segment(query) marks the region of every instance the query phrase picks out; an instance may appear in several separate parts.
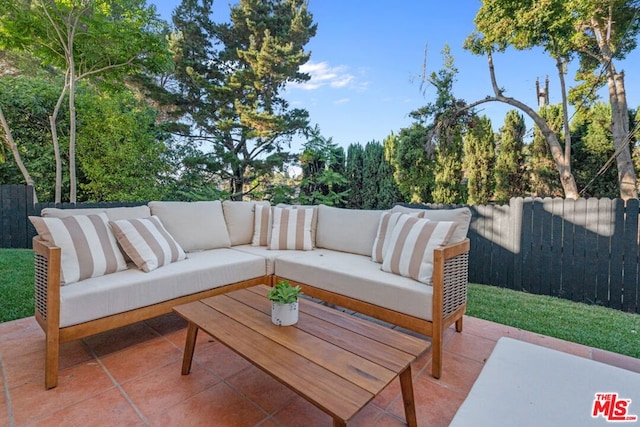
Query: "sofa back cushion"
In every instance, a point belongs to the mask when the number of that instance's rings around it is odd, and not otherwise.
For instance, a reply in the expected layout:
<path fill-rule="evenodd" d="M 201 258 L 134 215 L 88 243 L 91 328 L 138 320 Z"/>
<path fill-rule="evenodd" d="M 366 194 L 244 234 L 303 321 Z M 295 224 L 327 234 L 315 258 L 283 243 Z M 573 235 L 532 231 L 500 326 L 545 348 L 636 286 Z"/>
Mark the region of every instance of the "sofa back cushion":
<path fill-rule="evenodd" d="M 372 254 L 372 249 L 378 228 L 381 215 L 383 211 L 375 210 L 345 209 L 319 205 L 318 210 L 318 222 L 316 234 L 316 247 L 369 256 Z"/>
<path fill-rule="evenodd" d="M 224 216 L 229 234 L 230 240 L 232 246 L 248 244 L 252 242 L 254 227 L 255 205 L 269 206 L 269 201 L 224 201 L 222 204 Z"/>
<path fill-rule="evenodd" d="M 149 207 L 145 205 L 129 207 L 100 208 L 78 208 L 70 209 L 48 208 L 41 209 L 40 217 L 50 217 L 61 218 L 78 215 L 82 215 L 97 214 L 103 212 L 107 214 L 108 219 L 112 221 L 124 219 L 129 219 L 146 218 L 151 215 Z"/>
<path fill-rule="evenodd" d="M 119 249 L 114 235 L 107 222 L 107 215 L 103 212 L 98 214 L 69 216 L 62 218 L 29 216 L 40 238 L 44 241 L 61 248 L 61 284 L 65 285 L 83 280 L 92 277 L 97 277 L 126 269 L 126 263 L 122 254 Z"/>
<path fill-rule="evenodd" d="M 435 249 L 448 243 L 456 227 L 456 223 L 449 221 L 432 221 L 407 215 L 401 215 L 393 229 L 389 243 L 382 265 L 382 270 L 407 277 L 431 285 L 433 272 L 433 254 Z"/>
<path fill-rule="evenodd" d="M 149 203 L 152 215 L 157 216 L 168 232 L 187 253 L 204 250 L 219 248 L 227 248 L 231 246 L 228 230 L 225 221 L 221 202 L 217 201 L 177 202 L 154 201 Z"/>
<path fill-rule="evenodd" d="M 472 215 L 470 210 L 468 207 L 464 207 L 451 209 L 431 209 L 409 208 L 400 205 L 396 205 L 390 210 L 393 212 L 409 213 L 416 212 L 423 214 L 420 217 L 434 221 L 451 221 L 457 224 L 452 236 L 448 243 L 449 244 L 459 243 L 467 237 Z"/>

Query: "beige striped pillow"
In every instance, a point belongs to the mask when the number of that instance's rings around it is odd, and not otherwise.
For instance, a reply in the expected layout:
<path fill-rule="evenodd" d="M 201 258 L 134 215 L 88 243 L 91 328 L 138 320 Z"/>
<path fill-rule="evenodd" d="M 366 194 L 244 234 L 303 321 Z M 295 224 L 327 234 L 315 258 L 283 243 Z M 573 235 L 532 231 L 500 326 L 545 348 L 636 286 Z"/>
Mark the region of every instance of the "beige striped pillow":
<path fill-rule="evenodd" d="M 100 276 L 127 269 L 123 255 L 118 248 L 116 240 L 107 222 L 108 218 L 104 212 L 90 215 L 79 215 L 62 218 L 50 217 L 45 218 L 32 216 L 29 217 L 41 239 L 56 246 L 61 248 L 61 285 L 69 284 L 93 277 Z"/>
<path fill-rule="evenodd" d="M 383 256 L 388 246 L 393 229 L 402 213 L 400 212 L 394 212 L 386 211 L 381 214 L 380 220 L 376 236 L 373 244 L 372 253 L 372 261 L 379 263 L 383 262 Z M 420 213 L 411 213 L 410 216 L 417 217 L 421 217 Z"/>
<path fill-rule="evenodd" d="M 408 277 L 427 284 L 431 284 L 433 271 L 433 252 L 437 247 L 447 244 L 456 227 L 455 222 L 443 221 L 438 222 L 426 219 L 416 218 L 405 214 L 400 216 L 392 232 L 387 250 L 384 254 L 384 259 L 382 265 L 382 270 Z"/>
<path fill-rule="evenodd" d="M 274 250 L 312 250 L 313 248 L 311 233 L 311 227 L 313 216 L 313 209 L 286 209 L 275 207 L 272 212 L 272 219 L 273 223 L 270 241 L 268 248 Z"/>
<path fill-rule="evenodd" d="M 150 272 L 160 267 L 186 258 L 185 252 L 170 234 L 166 230 L 157 216 L 152 216 L 147 218 L 126 220 L 110 221 L 109 223 L 113 230 L 119 243 L 123 249 L 136 265 L 137 267 L 145 272 Z"/>
<path fill-rule="evenodd" d="M 257 204 L 254 207 L 254 232 L 252 240 L 252 246 L 269 246 L 272 224 L 271 206 L 267 205 Z"/>

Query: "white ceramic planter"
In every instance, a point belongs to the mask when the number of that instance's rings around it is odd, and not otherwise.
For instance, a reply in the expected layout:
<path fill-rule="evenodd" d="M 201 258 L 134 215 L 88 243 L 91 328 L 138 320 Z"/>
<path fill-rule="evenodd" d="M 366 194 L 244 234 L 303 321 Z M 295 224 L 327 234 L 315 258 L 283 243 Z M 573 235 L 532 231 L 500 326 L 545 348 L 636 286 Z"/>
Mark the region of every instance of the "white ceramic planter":
<path fill-rule="evenodd" d="M 287 304 L 283 304 L 272 302 L 272 308 L 271 315 L 273 323 L 280 326 L 287 326 L 295 324 L 298 320 L 298 302 Z"/>

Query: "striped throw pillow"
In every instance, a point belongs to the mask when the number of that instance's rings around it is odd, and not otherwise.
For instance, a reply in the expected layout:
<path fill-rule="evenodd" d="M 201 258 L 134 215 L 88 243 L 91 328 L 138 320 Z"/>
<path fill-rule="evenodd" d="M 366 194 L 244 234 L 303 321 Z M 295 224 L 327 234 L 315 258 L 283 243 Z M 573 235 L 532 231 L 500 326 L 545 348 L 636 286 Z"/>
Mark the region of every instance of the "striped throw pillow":
<path fill-rule="evenodd" d="M 157 216 L 152 216 L 144 219 L 118 220 L 109 222 L 115 234 L 119 244 L 139 269 L 145 272 L 150 272 L 160 267 L 186 258 L 184 250 L 166 230 Z"/>
<path fill-rule="evenodd" d="M 108 219 L 106 213 L 70 216 L 64 218 L 48 217 L 44 218 L 32 216 L 28 217 L 42 240 L 61 248 L 61 284 L 65 285 L 80 281 L 88 278 L 100 276 L 127 269 L 123 255 L 119 249 L 115 238 L 108 224 Z"/>
<path fill-rule="evenodd" d="M 272 212 L 272 219 L 273 223 L 271 235 L 268 248 L 274 250 L 312 250 L 313 248 L 311 233 L 311 226 L 314 212 L 312 208 L 306 209 L 286 209 L 275 207 Z"/>
<path fill-rule="evenodd" d="M 271 212 L 272 208 L 268 205 L 256 204 L 254 207 L 254 232 L 252 240 L 252 246 L 268 246 L 270 241 L 272 222 L 272 217 Z"/>
<path fill-rule="evenodd" d="M 401 212 L 394 212 L 386 211 L 381 214 L 379 225 L 372 249 L 372 261 L 379 263 L 383 263 L 383 256 L 388 246 L 393 229 L 402 214 Z M 410 216 L 417 217 L 421 217 L 420 213 L 411 213 Z"/>
<path fill-rule="evenodd" d="M 382 270 L 408 277 L 427 284 L 431 284 L 433 271 L 433 250 L 440 246 L 446 245 L 455 229 L 455 223 L 447 221 L 436 222 L 403 214 L 398 220 L 392 232 L 388 247 L 382 263 Z"/>

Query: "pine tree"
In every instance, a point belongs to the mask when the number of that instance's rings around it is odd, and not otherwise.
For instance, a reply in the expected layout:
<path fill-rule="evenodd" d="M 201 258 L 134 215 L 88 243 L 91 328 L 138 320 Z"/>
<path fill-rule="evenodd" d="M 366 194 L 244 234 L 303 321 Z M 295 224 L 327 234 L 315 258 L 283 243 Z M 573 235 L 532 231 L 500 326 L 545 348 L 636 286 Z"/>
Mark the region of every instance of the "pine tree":
<path fill-rule="evenodd" d="M 498 153 L 496 159 L 494 200 L 499 203 L 507 203 L 511 197 L 523 196 L 525 193 L 524 183 L 526 182 L 525 171 L 525 161 L 523 151 L 526 128 L 523 116 L 515 110 L 512 110 L 507 113 L 504 125 L 500 130 Z"/>
<path fill-rule="evenodd" d="M 495 160 L 495 143 L 494 136 L 490 119 L 485 116 L 478 118 L 474 118 L 470 124 L 469 129 L 464 138 L 464 168 L 467 181 L 468 196 L 467 203 L 473 205 L 486 204 L 491 200 L 493 189 L 493 172 Z"/>
<path fill-rule="evenodd" d="M 535 196 L 542 197 L 564 197 L 564 192 L 558 178 L 558 173 L 556 165 L 551 156 L 548 145 L 541 133 L 538 127 L 535 127 L 533 141 L 530 147 L 529 160 L 529 179 L 528 188 L 530 193 Z M 562 110 L 560 105 L 550 105 L 541 109 L 539 113 L 547 122 L 550 128 L 560 135 L 562 127 Z M 558 140 L 563 140 L 559 135 Z"/>
<path fill-rule="evenodd" d="M 363 199 L 363 174 L 364 152 L 362 145 L 358 144 L 351 144 L 347 149 L 347 155 L 345 175 L 347 182 L 348 193 L 346 207 L 354 209 L 362 209 L 364 204 Z"/>

